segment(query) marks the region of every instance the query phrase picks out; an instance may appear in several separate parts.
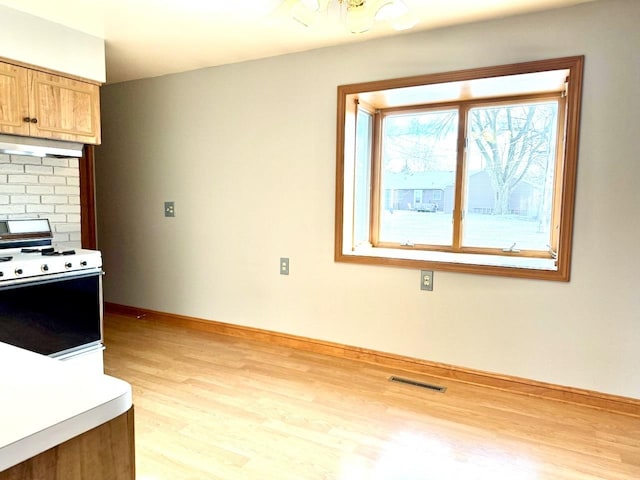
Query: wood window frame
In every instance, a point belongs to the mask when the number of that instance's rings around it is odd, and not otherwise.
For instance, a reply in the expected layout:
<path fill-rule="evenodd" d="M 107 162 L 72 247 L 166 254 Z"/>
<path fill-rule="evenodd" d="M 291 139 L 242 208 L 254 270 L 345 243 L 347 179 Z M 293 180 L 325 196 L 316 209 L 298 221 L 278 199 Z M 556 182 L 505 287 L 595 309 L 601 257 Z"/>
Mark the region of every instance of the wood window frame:
<path fill-rule="evenodd" d="M 413 106 L 401 108 L 391 108 L 376 111 L 380 118 L 379 127 L 380 132 L 385 117 L 398 114 L 435 112 L 441 110 L 458 110 L 456 175 L 455 188 L 455 205 L 464 205 L 464 185 L 466 181 L 466 160 L 467 150 L 465 146 L 469 121 L 469 111 L 474 108 L 500 106 L 521 105 L 538 101 L 558 101 L 558 113 L 557 124 L 558 132 L 564 124 L 564 112 L 566 108 L 566 98 L 558 93 L 523 95 L 511 97 L 484 98 L 480 100 L 473 100 Z M 462 209 L 456 208 L 453 213 L 453 238 L 451 246 L 438 246 L 426 244 L 415 244 L 411 248 L 416 249 L 453 252 L 457 253 L 490 254 L 498 255 L 502 253 L 501 249 L 494 247 L 471 247 L 462 245 L 462 233 L 464 226 Z M 399 243 L 381 241 L 377 238 L 378 232 L 373 230 L 377 230 L 381 213 L 380 180 L 379 176 L 373 182 L 375 186 L 372 190 L 372 243 L 374 247 L 393 248 L 405 248 Z M 557 250 L 557 229 L 552 227 L 559 224 L 559 209 L 552 208 L 552 221 L 551 250 Z M 530 250 L 520 250 L 519 256 L 538 258 L 552 258 L 549 250 L 542 251 Z M 560 192 L 562 175 L 555 175 L 554 186 L 554 192 Z M 380 171 L 381 158 L 379 155 L 373 157 L 373 167 Z M 374 145 L 380 147 L 380 134 L 372 139 Z M 556 159 L 561 158 L 562 152 L 556 152 Z M 556 161 L 556 166 L 563 162 Z M 376 148 L 377 153 L 382 149 Z"/>
<path fill-rule="evenodd" d="M 560 281 L 570 280 L 579 132 L 584 56 L 576 56 L 481 68 L 338 86 L 336 162 L 336 199 L 334 261 L 339 262 L 413 268 Z M 374 143 L 378 148 L 373 148 L 372 171 L 372 182 L 370 234 L 373 247 L 366 252 L 347 251 L 349 231 L 348 227 L 350 220 L 345 213 L 345 195 L 350 194 L 344 180 L 349 178 L 349 155 L 353 153 L 348 146 L 347 140 L 353 137 L 353 127 L 347 119 L 357 108 L 358 102 L 352 102 L 360 96 L 364 97 L 416 87 L 544 72 L 568 70 L 565 108 L 560 108 L 558 114 L 559 135 L 556 143 L 558 156 L 553 206 L 552 241 L 558 247 L 554 252 L 555 268 L 545 269 L 528 266 L 494 264 L 463 260 L 461 254 L 482 255 L 487 252 L 472 248 L 466 248 L 451 254 L 461 256 L 455 260 L 413 257 L 402 250 L 412 250 L 398 245 L 376 245 L 378 223 L 375 210 L 380 203 L 379 141 Z M 460 111 L 458 129 L 464 129 L 465 117 L 470 105 L 482 104 L 488 97 L 468 100 L 459 99 L 453 102 L 465 111 Z M 460 209 L 454 213 L 454 245 L 460 245 Z M 381 112 L 386 109 L 375 106 L 374 135 L 379 137 L 381 130 Z M 507 101 L 546 95 L 533 90 L 525 94 L 502 96 Z M 462 154 L 458 154 L 456 181 L 461 182 L 464 174 Z M 462 189 L 456 189 L 455 205 L 462 205 Z M 458 152 L 464 148 L 465 135 L 458 136 Z M 425 106 L 418 104 L 406 104 L 402 109 L 419 109 Z M 397 107 L 387 105 L 387 112 Z M 433 108 L 438 102 L 428 103 Z M 444 249 L 435 248 L 439 253 Z"/>

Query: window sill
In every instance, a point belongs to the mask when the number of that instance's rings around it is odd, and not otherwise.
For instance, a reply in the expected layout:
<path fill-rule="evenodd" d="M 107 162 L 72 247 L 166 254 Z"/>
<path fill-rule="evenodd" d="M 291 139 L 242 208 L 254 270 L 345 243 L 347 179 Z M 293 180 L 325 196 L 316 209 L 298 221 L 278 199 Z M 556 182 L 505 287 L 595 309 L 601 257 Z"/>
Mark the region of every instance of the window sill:
<path fill-rule="evenodd" d="M 504 255 L 491 255 L 456 253 L 418 250 L 362 247 L 354 251 L 343 252 L 336 255 L 336 261 L 340 262 L 408 267 L 421 269 L 422 268 L 446 271 L 452 271 L 516 277 L 564 281 L 569 281 L 560 272 L 556 264 L 555 260 Z"/>

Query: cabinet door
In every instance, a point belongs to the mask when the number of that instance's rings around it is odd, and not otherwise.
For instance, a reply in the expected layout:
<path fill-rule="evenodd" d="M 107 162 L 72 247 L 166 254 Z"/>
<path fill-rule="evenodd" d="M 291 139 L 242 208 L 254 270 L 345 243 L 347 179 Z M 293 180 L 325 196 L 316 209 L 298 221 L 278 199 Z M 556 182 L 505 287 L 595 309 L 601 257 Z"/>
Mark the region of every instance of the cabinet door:
<path fill-rule="evenodd" d="M 93 84 L 36 71 L 29 71 L 30 93 L 30 117 L 37 119 L 37 123 L 31 123 L 31 136 L 73 141 L 88 144 L 100 144 L 99 87 Z"/>
<path fill-rule="evenodd" d="M 0 132 L 4 133 L 22 135 L 29 135 L 30 124 L 23 119 L 29 116 L 28 103 L 28 70 L 24 68 L 4 63 L 0 63 Z"/>

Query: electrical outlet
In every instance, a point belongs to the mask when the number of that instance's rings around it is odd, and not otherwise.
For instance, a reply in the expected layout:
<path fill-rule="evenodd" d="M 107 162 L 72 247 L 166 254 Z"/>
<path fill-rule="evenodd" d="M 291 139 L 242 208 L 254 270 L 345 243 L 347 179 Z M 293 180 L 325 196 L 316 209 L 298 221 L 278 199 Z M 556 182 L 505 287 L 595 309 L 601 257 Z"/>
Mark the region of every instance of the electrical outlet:
<path fill-rule="evenodd" d="M 289 275 L 289 258 L 281 257 L 280 260 L 280 274 L 283 275 Z"/>
<path fill-rule="evenodd" d="M 164 213 L 165 217 L 175 217 L 175 202 L 171 201 L 167 201 L 165 202 L 164 203 Z"/>
<path fill-rule="evenodd" d="M 433 271 L 427 270 L 421 270 L 421 287 L 420 285 L 421 290 L 429 291 L 433 291 L 433 286 L 434 276 Z"/>

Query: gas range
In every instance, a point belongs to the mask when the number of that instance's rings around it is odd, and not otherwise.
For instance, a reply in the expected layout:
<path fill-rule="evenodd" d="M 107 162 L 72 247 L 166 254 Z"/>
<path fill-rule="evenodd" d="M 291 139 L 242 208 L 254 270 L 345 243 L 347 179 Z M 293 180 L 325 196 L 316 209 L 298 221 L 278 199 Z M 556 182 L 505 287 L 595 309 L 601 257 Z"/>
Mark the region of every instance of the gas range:
<path fill-rule="evenodd" d="M 57 250 L 51 247 L 33 248 L 5 249 L 0 250 L 0 283 L 9 281 L 77 271 L 102 267 L 101 255 L 99 251 L 81 249 L 65 250 Z"/>
<path fill-rule="evenodd" d="M 52 246 L 52 234 L 48 219 L 30 219 L 28 220 L 0 220 L 0 286 L 12 283 L 21 283 L 25 281 L 38 280 L 54 275 L 58 277 L 64 274 L 70 275 L 80 273 L 85 270 L 90 271 L 101 270 L 102 264 L 102 257 L 99 251 L 80 249 L 60 249 Z"/>
<path fill-rule="evenodd" d="M 15 220 L 0 220 L 0 342 L 9 344 L 63 361 L 72 362 L 75 369 L 92 374 L 103 374 L 102 358 L 102 326 L 103 308 L 102 285 L 102 260 L 100 251 L 81 249 L 58 248 L 52 244 L 53 235 L 48 219 L 19 219 Z"/>

